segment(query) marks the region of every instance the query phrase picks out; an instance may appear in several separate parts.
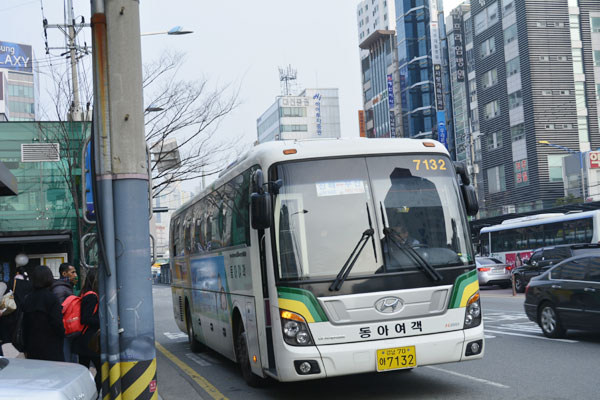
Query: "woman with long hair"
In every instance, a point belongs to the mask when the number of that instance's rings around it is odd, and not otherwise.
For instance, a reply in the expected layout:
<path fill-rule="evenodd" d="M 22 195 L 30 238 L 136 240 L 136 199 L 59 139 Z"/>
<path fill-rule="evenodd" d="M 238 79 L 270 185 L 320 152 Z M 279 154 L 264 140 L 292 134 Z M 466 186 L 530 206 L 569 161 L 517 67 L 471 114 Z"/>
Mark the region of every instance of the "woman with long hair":
<path fill-rule="evenodd" d="M 51 271 L 48 266 L 41 265 L 34 268 L 31 279 L 34 290 L 24 298 L 23 313 L 23 327 L 25 350 L 26 357 L 30 359 L 57 361 L 64 361 L 63 345 L 64 331 L 62 316 L 62 308 L 56 297 L 50 289 L 54 279 Z"/>
<path fill-rule="evenodd" d="M 84 327 L 82 334 L 75 339 L 73 349 L 79 356 L 79 364 L 88 368 L 92 362 L 96 370 L 95 382 L 98 391 L 100 391 L 101 383 L 101 372 L 100 355 L 98 350 L 95 345 L 97 337 L 97 333 L 100 328 L 98 309 L 98 292 L 97 271 L 94 269 L 88 270 L 81 292 L 82 299 L 81 302 L 81 323 Z"/>

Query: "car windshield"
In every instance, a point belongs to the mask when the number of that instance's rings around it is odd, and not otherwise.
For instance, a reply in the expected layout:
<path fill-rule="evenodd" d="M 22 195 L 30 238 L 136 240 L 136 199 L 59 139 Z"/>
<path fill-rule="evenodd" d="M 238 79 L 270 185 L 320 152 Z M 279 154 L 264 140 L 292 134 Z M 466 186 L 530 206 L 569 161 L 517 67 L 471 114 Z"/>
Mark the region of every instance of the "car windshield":
<path fill-rule="evenodd" d="M 375 232 L 359 254 L 349 276 L 406 271 L 426 271 L 429 267 L 438 268 L 467 265 L 473 258 L 455 174 L 448 158 L 440 156 L 405 155 L 302 161 L 276 165 L 276 177 L 284 182 L 274 199 L 274 229 L 278 256 L 279 278 L 289 280 L 334 278 L 351 255 L 367 229 L 373 228 Z M 410 251 L 398 248 L 397 244 L 410 247 Z"/>

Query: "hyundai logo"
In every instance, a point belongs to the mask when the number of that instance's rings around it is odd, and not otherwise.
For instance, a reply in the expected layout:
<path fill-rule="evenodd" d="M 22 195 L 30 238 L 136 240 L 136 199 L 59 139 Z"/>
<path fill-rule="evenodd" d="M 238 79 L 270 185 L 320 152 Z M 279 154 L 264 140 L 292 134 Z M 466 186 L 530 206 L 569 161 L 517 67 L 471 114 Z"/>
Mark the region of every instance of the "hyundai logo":
<path fill-rule="evenodd" d="M 401 299 L 396 297 L 384 297 L 375 302 L 375 308 L 376 310 L 382 313 L 393 313 L 401 310 L 403 305 L 403 304 Z"/>

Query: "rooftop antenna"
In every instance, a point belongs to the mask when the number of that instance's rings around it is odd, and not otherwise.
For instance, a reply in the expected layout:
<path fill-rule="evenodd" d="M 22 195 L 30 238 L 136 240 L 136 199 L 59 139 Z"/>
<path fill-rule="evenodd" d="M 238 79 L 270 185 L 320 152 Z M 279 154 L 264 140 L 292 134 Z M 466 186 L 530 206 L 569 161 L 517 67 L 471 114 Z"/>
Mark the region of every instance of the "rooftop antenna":
<path fill-rule="evenodd" d="M 292 68 L 290 64 L 286 67 L 279 67 L 279 75 L 282 95 L 287 96 L 292 95 L 292 81 L 295 81 L 297 78 L 297 70 Z"/>

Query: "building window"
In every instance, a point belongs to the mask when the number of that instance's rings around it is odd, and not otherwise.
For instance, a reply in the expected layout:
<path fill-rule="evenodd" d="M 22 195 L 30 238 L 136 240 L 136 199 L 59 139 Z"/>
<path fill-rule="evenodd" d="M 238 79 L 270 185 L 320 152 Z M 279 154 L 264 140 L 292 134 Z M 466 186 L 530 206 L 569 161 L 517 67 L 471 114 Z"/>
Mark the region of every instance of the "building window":
<path fill-rule="evenodd" d="M 470 101 L 473 102 L 477 101 L 477 90 L 476 79 L 472 79 L 468 81 L 469 91 Z"/>
<path fill-rule="evenodd" d="M 301 125 L 281 125 L 280 133 L 281 132 L 304 132 L 308 131 L 308 129 L 307 125 L 303 125 L 299 124 Z"/>
<path fill-rule="evenodd" d="M 600 33 L 600 17 L 591 17 L 591 31 L 595 33 Z"/>
<path fill-rule="evenodd" d="M 510 26 L 504 30 L 504 44 L 507 45 L 517 39 L 517 27 L 516 23 Z"/>
<path fill-rule="evenodd" d="M 514 109 L 522 105 L 522 92 L 523 91 L 519 90 L 515 92 L 510 94 L 509 94 L 508 98 L 509 102 L 509 109 Z"/>
<path fill-rule="evenodd" d="M 566 56 L 557 56 L 557 61 L 568 61 L 568 57 Z"/>
<path fill-rule="evenodd" d="M 498 100 L 495 100 L 485 105 L 484 116 L 485 119 L 487 120 L 491 119 L 500 115 L 500 109 L 499 105 Z"/>
<path fill-rule="evenodd" d="M 552 90 L 542 90 L 541 93 L 542 96 L 552 96 Z"/>
<path fill-rule="evenodd" d="M 563 175 L 562 173 L 563 169 L 563 165 L 562 160 L 566 155 L 548 155 L 547 158 L 548 162 L 549 180 L 551 182 L 561 182 L 563 179 Z"/>
<path fill-rule="evenodd" d="M 555 129 L 555 125 L 553 124 L 545 124 L 544 127 L 546 130 L 553 130 Z"/>
<path fill-rule="evenodd" d="M 497 149 L 502 147 L 502 132 L 495 132 L 493 133 L 487 137 L 487 150 L 489 151 Z"/>
<path fill-rule="evenodd" d="M 306 108 L 304 107 L 281 107 L 280 110 L 280 117 L 306 117 L 307 113 L 306 112 Z"/>
<path fill-rule="evenodd" d="M 570 95 L 570 91 L 568 90 L 560 90 L 559 93 L 561 95 Z"/>
<path fill-rule="evenodd" d="M 516 74 L 520 73 L 520 60 L 519 56 L 516 57 L 506 62 L 507 77 L 508 76 L 512 76 Z"/>
<path fill-rule="evenodd" d="M 550 60 L 549 56 L 539 56 L 539 61 L 546 62 L 550 61 Z"/>
<path fill-rule="evenodd" d="M 596 84 L 596 99 L 599 100 L 600 100 L 600 84 Z"/>
<path fill-rule="evenodd" d="M 474 18 L 475 28 L 475 34 L 477 35 L 481 33 L 493 25 L 498 21 L 498 2 L 494 2 L 494 3 L 478 13 Z"/>
<path fill-rule="evenodd" d="M 504 165 L 499 166 L 487 169 L 487 175 L 488 189 L 489 193 L 496 193 L 501 192 L 506 190 L 505 175 L 505 170 Z"/>
<path fill-rule="evenodd" d="M 492 37 L 485 41 L 481 44 L 480 53 L 480 59 L 483 59 L 496 52 L 495 43 L 495 39 L 496 38 Z"/>
<path fill-rule="evenodd" d="M 484 73 L 482 77 L 482 89 L 486 89 L 497 84 L 498 80 L 497 75 L 497 70 L 498 69 L 494 68 L 493 69 Z"/>
<path fill-rule="evenodd" d="M 503 16 L 505 16 L 513 12 L 514 12 L 514 0 L 502 0 L 502 10 Z"/>
<path fill-rule="evenodd" d="M 524 125 L 525 124 L 521 123 L 510 128 L 511 134 L 511 140 L 514 142 L 525 139 L 525 132 Z"/>
<path fill-rule="evenodd" d="M 600 67 L 600 50 L 594 50 L 593 55 L 594 53 L 594 65 Z"/>

